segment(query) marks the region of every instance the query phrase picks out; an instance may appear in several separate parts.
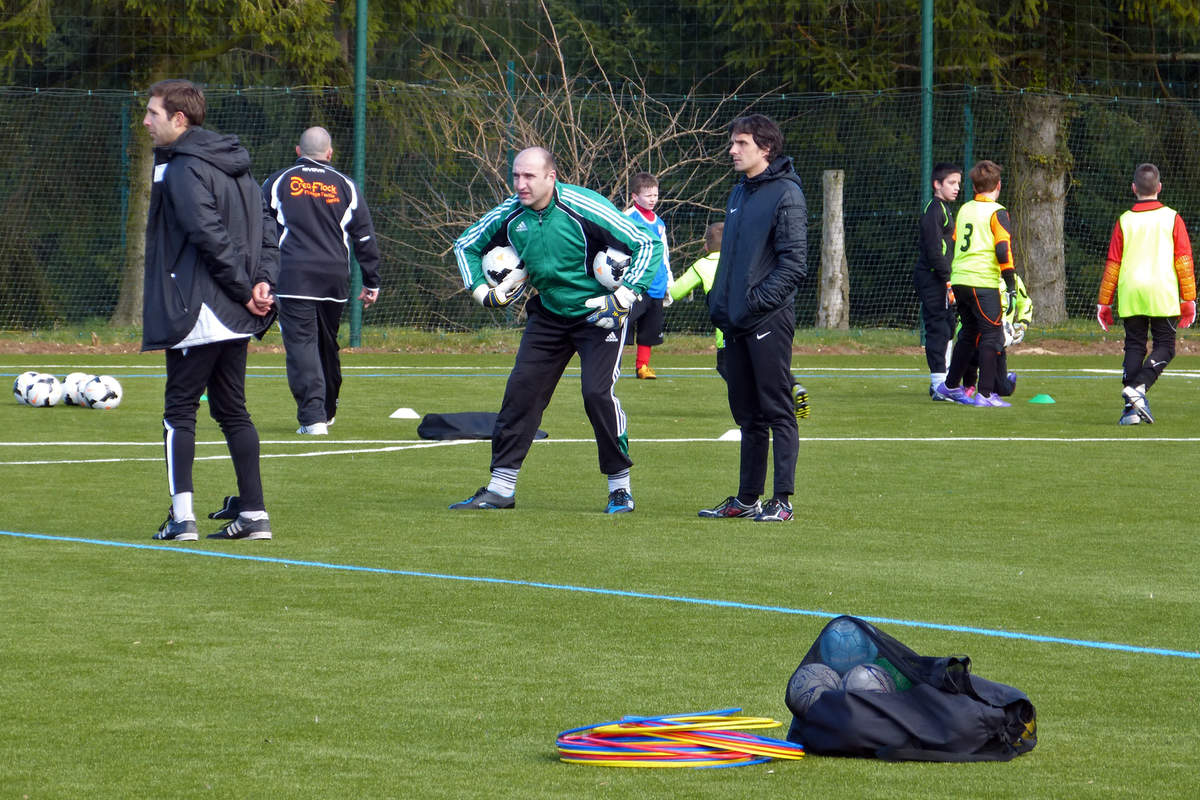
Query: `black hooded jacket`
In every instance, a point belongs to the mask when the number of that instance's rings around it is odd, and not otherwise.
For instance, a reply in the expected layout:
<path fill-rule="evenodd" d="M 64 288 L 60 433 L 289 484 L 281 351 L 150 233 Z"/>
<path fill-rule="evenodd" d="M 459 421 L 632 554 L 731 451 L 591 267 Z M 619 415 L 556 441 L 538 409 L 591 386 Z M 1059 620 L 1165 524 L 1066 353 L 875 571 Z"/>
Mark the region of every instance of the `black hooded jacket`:
<path fill-rule="evenodd" d="M 752 178 L 744 178 L 735 185 L 728 202 L 720 258 L 713 285 L 707 297 L 712 323 L 728 335 L 736 336 L 751 332 L 767 316 L 794 303 L 797 287 L 807 272 L 807 208 L 799 177 L 795 172 L 790 158 L 782 156 L 773 160 L 766 170 Z"/>
<path fill-rule="evenodd" d="M 147 227 L 144 280 L 143 351 L 170 348 L 184 340 L 195 326 L 203 304 L 234 334 L 261 336 L 273 321 L 273 314 L 259 318 L 245 307 L 256 284 L 264 281 L 274 287 L 279 265 L 276 225 L 250 172 L 250 156 L 235 136 L 218 134 L 199 127 L 191 127 L 169 146 L 155 148 L 155 165 Z"/>

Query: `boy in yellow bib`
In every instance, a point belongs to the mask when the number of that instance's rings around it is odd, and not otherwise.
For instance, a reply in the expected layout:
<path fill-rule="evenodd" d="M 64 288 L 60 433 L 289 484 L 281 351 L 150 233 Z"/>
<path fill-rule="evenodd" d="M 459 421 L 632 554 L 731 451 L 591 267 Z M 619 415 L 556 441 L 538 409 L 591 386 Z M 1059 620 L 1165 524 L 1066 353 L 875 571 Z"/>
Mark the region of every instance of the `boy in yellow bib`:
<path fill-rule="evenodd" d="M 992 161 L 984 160 L 977 163 L 969 173 L 975 192 L 974 199 L 961 206 L 956 218 L 954 258 L 951 268 L 951 285 L 957 304 L 961 327 L 953 349 L 945 381 L 935 388 L 935 393 L 943 398 L 964 404 L 982 407 L 1010 407 L 998 394 L 997 376 L 999 355 L 1005 345 L 1002 308 L 999 285 L 1005 286 L 1009 308 L 1015 305 L 1016 286 L 1011 241 L 1011 224 L 1007 210 L 997 201 L 1001 188 L 1001 166 Z M 979 368 L 976 394 L 968 396 L 960 384 L 977 349 Z"/>
<path fill-rule="evenodd" d="M 1116 295 L 1125 330 L 1122 398 L 1125 404 L 1119 424 L 1154 423 L 1146 395 L 1175 354 L 1177 327 L 1189 327 L 1195 319 L 1196 288 L 1190 241 L 1184 222 L 1177 212 L 1161 203 L 1157 198 L 1162 188 L 1159 171 L 1155 165 L 1146 163 L 1136 167 L 1131 188 L 1137 199 L 1131 210 L 1124 212 L 1114 227 L 1098 295 L 1097 318 L 1104 331 L 1113 324 L 1112 304 Z M 1148 337 L 1154 342 L 1147 353 Z"/>

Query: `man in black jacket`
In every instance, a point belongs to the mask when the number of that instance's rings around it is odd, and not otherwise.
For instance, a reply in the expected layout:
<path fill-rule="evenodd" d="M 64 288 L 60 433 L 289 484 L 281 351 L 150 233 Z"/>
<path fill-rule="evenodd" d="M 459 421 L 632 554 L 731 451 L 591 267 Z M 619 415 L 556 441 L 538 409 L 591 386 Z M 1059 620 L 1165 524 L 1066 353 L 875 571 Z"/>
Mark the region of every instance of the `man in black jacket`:
<path fill-rule="evenodd" d="M 193 507 L 192 463 L 194 459 L 196 413 L 202 396 L 207 392 L 210 413 L 223 431 L 234 467 L 240 494 L 226 499 L 225 508 L 210 517 L 233 519 L 209 538 L 265 540 L 272 536 L 264 502 L 259 466 L 259 437 L 244 404 L 248 338 L 261 335 L 273 320 L 271 295 L 278 267 L 275 224 L 250 173 L 250 156 L 234 136 L 220 135 L 202 128 L 206 112 L 204 94 L 192 82 L 170 79 L 152 85 L 143 123 L 155 146 L 155 163 L 147 227 L 142 350 L 166 350 L 166 380 L 163 427 L 171 508 L 155 539 L 192 542 L 199 538 Z"/>
<path fill-rule="evenodd" d="M 298 433 L 324 435 L 335 417 L 342 378 L 337 333 L 350 290 L 351 246 L 361 270 L 363 287 L 358 297 L 366 309 L 378 298 L 380 283 L 378 269 L 380 255 L 369 210 L 358 186 L 349 178 L 331 167 L 333 152 L 330 134 L 323 127 L 312 127 L 302 133 L 296 152 L 299 157 L 295 164 L 270 176 L 261 188 L 279 226 L 280 276 L 276 291 L 280 328 L 285 347 L 288 383 L 297 404 Z"/>
<path fill-rule="evenodd" d="M 699 511 L 701 517 L 729 518 L 748 517 L 760 521 L 790 521 L 798 448 L 798 432 L 792 388 L 791 357 L 795 321 L 794 304 L 798 283 L 807 273 L 807 211 L 805 198 L 790 158 L 782 155 L 784 139 L 778 126 L 767 117 L 756 114 L 736 119 L 730 126 L 732 167 L 743 175 L 730 194 L 718 267 L 708 299 L 711 320 L 725 335 L 725 376 L 731 412 L 741 431 L 739 491 L 715 507 Z M 764 490 L 769 449 L 773 451 L 773 495 L 764 505 L 759 499 Z"/>

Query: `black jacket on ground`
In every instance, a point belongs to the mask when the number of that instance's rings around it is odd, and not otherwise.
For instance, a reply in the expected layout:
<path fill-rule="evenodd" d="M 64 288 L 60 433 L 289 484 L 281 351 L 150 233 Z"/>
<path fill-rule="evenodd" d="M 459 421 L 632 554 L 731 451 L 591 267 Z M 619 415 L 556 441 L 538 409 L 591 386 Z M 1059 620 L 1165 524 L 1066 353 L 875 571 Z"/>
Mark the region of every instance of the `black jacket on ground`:
<path fill-rule="evenodd" d="M 278 223 L 281 270 L 276 294 L 283 297 L 342 302 L 349 299 L 351 247 L 362 272 L 363 287 L 370 289 L 380 289 L 379 265 L 380 255 L 371 217 L 365 199 L 354 182 L 325 162 L 301 156 L 293 166 L 275 173 L 262 186 L 263 194 Z"/>
<path fill-rule="evenodd" d="M 752 178 L 742 178 L 735 186 L 728 201 L 720 258 L 713 285 L 707 297 L 712 323 L 728 335 L 736 336 L 753 330 L 763 318 L 794 303 L 798 283 L 807 274 L 807 207 L 800 180 L 789 157 L 778 157 L 765 170 Z"/>
<path fill-rule="evenodd" d="M 142 350 L 168 349 L 184 340 L 195 326 L 203 304 L 208 306 L 222 324 L 235 334 L 263 335 L 275 316 L 258 317 L 245 308 L 255 284 L 265 282 L 274 287 L 279 263 L 275 224 L 250 173 L 250 156 L 235 136 L 218 134 L 200 127 L 191 127 L 169 146 L 155 148 L 155 164 L 146 237 Z"/>

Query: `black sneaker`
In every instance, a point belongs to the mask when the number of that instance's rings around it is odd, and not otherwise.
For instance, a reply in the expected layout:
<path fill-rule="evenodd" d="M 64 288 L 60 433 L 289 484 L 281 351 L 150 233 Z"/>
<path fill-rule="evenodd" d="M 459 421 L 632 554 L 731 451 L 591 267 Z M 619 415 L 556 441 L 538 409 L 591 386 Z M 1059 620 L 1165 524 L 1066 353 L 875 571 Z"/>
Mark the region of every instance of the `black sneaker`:
<path fill-rule="evenodd" d="M 609 493 L 608 503 L 605 512 L 609 514 L 631 512 L 635 509 L 634 501 L 629 491 L 623 488 L 619 488 Z"/>
<path fill-rule="evenodd" d="M 449 509 L 453 510 L 466 509 L 475 509 L 498 510 L 515 508 L 515 497 L 505 497 L 490 491 L 485 487 L 480 487 L 474 495 L 462 501 L 450 505 Z"/>
<path fill-rule="evenodd" d="M 231 520 L 236 519 L 240 512 L 240 500 L 238 496 L 225 496 L 222 507 L 216 511 L 208 514 L 208 519 L 226 519 Z"/>
<path fill-rule="evenodd" d="M 761 503 L 757 500 L 751 505 L 744 505 L 734 496 L 730 496 L 714 508 L 699 510 L 698 516 L 704 518 L 756 518 L 762 511 Z"/>
<path fill-rule="evenodd" d="M 793 516 L 793 511 L 791 505 L 778 499 L 772 498 L 765 503 L 762 508 L 761 513 L 755 516 L 755 521 L 766 522 L 783 522 L 790 521 Z"/>
<path fill-rule="evenodd" d="M 152 538 L 156 540 L 182 541 L 198 541 L 198 530 L 195 520 L 182 520 L 176 521 L 173 514 L 173 509 L 169 509 L 167 517 Z"/>
<path fill-rule="evenodd" d="M 792 384 L 792 392 L 794 403 L 795 415 L 798 419 L 809 417 L 808 395 L 806 389 L 798 383 Z"/>
<path fill-rule="evenodd" d="M 268 540 L 272 539 L 269 519 L 251 520 L 240 514 L 238 517 L 229 522 L 217 532 L 208 535 L 208 539 L 235 539 L 258 540 Z"/>

